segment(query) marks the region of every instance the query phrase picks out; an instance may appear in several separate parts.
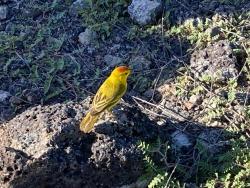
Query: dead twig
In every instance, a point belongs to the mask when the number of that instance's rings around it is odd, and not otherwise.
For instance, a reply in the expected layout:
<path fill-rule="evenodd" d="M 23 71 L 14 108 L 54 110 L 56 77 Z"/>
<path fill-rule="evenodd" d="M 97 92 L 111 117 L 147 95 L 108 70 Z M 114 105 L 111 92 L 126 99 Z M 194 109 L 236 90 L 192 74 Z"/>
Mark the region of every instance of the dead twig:
<path fill-rule="evenodd" d="M 160 106 L 162 105 L 157 105 L 147 101 L 135 96 L 132 96 L 132 97 L 135 101 L 137 100 L 149 105 L 150 105 L 159 109 L 169 117 L 171 117 L 176 120 L 180 122 L 188 121 L 189 120 L 185 117 L 184 117 L 176 112 L 175 113 L 172 109 L 168 109 L 165 107 Z"/>

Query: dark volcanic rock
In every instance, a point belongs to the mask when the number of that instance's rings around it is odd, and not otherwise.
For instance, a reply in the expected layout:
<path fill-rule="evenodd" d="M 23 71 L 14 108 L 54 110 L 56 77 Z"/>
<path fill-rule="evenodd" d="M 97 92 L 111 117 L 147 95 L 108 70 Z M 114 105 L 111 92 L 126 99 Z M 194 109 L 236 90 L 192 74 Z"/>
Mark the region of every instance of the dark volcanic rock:
<path fill-rule="evenodd" d="M 193 53 L 191 58 L 190 63 L 191 70 L 195 76 L 202 80 L 205 78 L 203 77 L 208 77 L 214 81 L 212 82 L 217 82 L 224 83 L 237 76 L 238 72 L 236 68 L 236 64 L 237 60 L 235 56 L 233 54 L 233 50 L 230 45 L 228 41 L 222 40 L 220 41 L 210 45 L 204 49 L 196 51 Z"/>
<path fill-rule="evenodd" d="M 135 182 L 143 172 L 143 161 L 141 152 L 137 149 L 136 145 L 139 140 L 144 140 L 149 141 L 157 138 L 158 132 L 156 125 L 137 109 L 124 107 L 124 109 L 115 111 L 116 119 L 112 118 L 107 121 L 100 120 L 94 132 L 87 134 L 81 133 L 78 128 L 80 120 L 88 106 L 89 101 L 87 98 L 82 104 L 70 102 L 63 104 L 56 104 L 48 106 L 39 106 L 31 108 L 16 117 L 7 123 L 3 124 L 0 128 L 0 184 L 4 187 L 90 187 L 117 187 Z"/>

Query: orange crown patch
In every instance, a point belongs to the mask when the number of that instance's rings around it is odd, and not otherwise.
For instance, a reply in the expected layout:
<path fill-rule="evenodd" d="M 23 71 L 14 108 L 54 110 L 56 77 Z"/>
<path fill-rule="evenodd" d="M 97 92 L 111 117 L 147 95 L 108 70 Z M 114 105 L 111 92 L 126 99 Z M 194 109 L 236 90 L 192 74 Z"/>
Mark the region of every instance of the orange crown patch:
<path fill-rule="evenodd" d="M 120 66 L 116 68 L 118 72 L 122 73 L 123 72 L 130 70 L 130 68 L 126 66 Z"/>

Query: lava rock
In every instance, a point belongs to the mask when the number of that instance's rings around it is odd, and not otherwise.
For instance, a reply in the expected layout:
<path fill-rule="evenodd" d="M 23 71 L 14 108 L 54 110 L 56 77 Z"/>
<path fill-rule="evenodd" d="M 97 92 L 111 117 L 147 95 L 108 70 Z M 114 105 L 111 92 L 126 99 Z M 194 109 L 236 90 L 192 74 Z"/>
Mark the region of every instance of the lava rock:
<path fill-rule="evenodd" d="M 157 17 L 161 14 L 163 6 L 162 5 L 162 1 L 160 0 L 133 0 L 131 4 L 128 7 L 128 12 L 133 20 L 135 20 L 138 24 L 143 25 L 151 24 L 156 21 Z"/>
<path fill-rule="evenodd" d="M 203 80 L 206 76 L 210 79 L 215 83 L 225 83 L 231 79 L 236 77 L 238 73 L 238 71 L 236 68 L 236 62 L 237 62 L 236 58 L 233 54 L 233 50 L 230 45 L 228 41 L 222 40 L 220 41 L 210 45 L 204 49 L 196 51 L 192 54 L 190 62 L 190 67 L 192 72 L 198 79 Z"/>
<path fill-rule="evenodd" d="M 211 28 L 210 36 L 213 37 L 217 36 L 222 34 L 221 28 L 219 27 L 215 27 Z"/>
<path fill-rule="evenodd" d="M 178 130 L 177 130 L 171 134 L 172 141 L 174 148 L 177 148 L 175 149 L 180 150 L 184 148 L 186 149 L 192 146 L 192 144 L 188 136 L 184 133 Z"/>
<path fill-rule="evenodd" d="M 191 104 L 191 108 L 193 108 L 193 107 L 201 104 L 202 102 L 202 96 L 200 95 L 192 95 L 189 100 L 190 104 Z"/>
<path fill-rule="evenodd" d="M 97 36 L 96 32 L 91 30 L 92 29 L 87 28 L 84 32 L 80 33 L 78 37 L 80 43 L 84 45 L 88 45 L 92 43 L 96 40 Z"/>
<path fill-rule="evenodd" d="M 38 106 L 31 108 L 20 114 L 8 122 L 4 123 L 0 126 L 0 184 L 4 187 L 91 187 L 118 187 L 127 184 L 132 184 L 143 174 L 144 165 L 142 152 L 137 147 L 137 143 L 141 140 L 148 142 L 156 139 L 159 135 L 157 125 L 153 122 L 137 108 L 131 108 L 125 107 L 115 110 L 116 120 L 105 118 L 105 121 L 100 120 L 94 131 L 88 135 L 79 131 L 79 124 L 82 117 L 87 110 L 90 102 L 90 97 L 79 103 L 70 102 L 63 104 L 57 104 L 45 106 Z M 122 112 L 127 117 L 125 121 L 120 119 Z"/>
<path fill-rule="evenodd" d="M 25 165 L 29 159 L 24 153 L 18 150 L 11 148 L 3 147 L 5 148 L 0 147 L 0 172 L 1 176 L 0 177 L 1 187 L 5 185 L 6 185 L 7 182 L 12 181 L 18 176 L 21 174 L 24 169 Z"/>

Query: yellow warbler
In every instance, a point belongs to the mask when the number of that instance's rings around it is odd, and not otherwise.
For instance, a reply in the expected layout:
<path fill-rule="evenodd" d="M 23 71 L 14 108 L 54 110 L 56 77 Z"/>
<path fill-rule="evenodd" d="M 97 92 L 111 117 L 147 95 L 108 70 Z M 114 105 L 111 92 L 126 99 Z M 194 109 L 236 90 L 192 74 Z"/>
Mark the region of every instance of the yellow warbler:
<path fill-rule="evenodd" d="M 101 113 L 105 111 L 106 110 L 110 110 L 118 103 L 121 98 L 125 93 L 127 89 L 127 79 L 131 71 L 129 67 L 125 66 L 119 66 L 114 69 L 111 74 L 104 82 L 100 87 L 95 96 L 92 103 L 91 107 L 89 111 L 86 115 L 81 122 L 80 126 L 80 130 L 86 133 L 87 133 L 91 132 Z"/>

